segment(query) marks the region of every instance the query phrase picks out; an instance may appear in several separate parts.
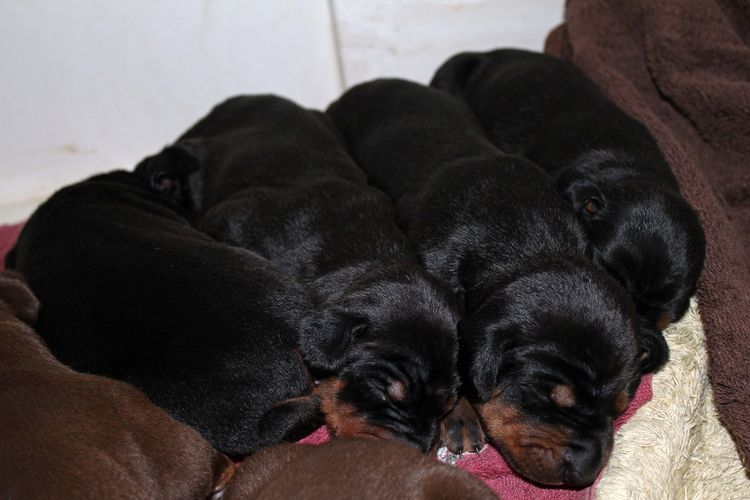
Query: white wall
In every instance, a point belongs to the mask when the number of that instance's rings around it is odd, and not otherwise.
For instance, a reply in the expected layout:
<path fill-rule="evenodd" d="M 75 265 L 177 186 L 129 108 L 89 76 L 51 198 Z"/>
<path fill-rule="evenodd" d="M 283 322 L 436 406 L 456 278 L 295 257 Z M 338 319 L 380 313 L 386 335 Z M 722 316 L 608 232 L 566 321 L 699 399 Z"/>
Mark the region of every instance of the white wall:
<path fill-rule="evenodd" d="M 564 0 L 383 0 L 377 1 L 355 0 L 333 0 L 333 6 L 345 82 L 348 86 L 377 77 L 399 76 L 427 83 L 438 66 L 451 55 L 464 50 L 486 50 L 503 46 L 511 46 L 541 51 L 548 32 L 562 21 Z"/>
<path fill-rule="evenodd" d="M 238 93 L 276 92 L 311 107 L 323 107 L 349 85 L 378 76 L 401 76 L 427 82 L 434 68 L 449 55 L 460 50 L 510 45 L 541 49 L 547 32 L 562 19 L 563 0 L 132 0 L 125 1 L 85 0 L 0 0 L 0 174 L 0 223 L 21 220 L 55 189 L 91 174 L 115 168 L 129 168 L 142 157 L 160 149 L 223 98 Z"/>

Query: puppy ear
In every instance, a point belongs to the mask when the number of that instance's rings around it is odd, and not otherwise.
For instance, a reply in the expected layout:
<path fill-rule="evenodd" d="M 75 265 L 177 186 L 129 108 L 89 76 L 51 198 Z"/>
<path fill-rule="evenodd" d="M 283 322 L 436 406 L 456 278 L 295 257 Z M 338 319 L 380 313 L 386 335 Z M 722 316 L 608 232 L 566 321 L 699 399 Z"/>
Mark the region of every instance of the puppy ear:
<path fill-rule="evenodd" d="M 640 370 L 642 374 L 657 372 L 669 359 L 669 349 L 662 332 L 647 324 L 645 320 L 641 320 L 638 341 L 641 352 L 640 365 Z"/>
<path fill-rule="evenodd" d="M 564 195 L 577 214 L 581 215 L 586 218 L 592 218 L 597 216 L 602 210 L 606 208 L 606 199 L 596 183 L 586 178 L 579 172 L 572 170 L 565 170 L 559 174 L 555 181 L 555 188 Z"/>
<path fill-rule="evenodd" d="M 299 343 L 300 349 L 309 365 L 314 369 L 332 372 L 337 371 L 341 366 L 352 340 L 366 330 L 367 324 L 362 320 L 355 318 L 331 304 L 327 304 L 314 311 L 302 320 Z"/>
<path fill-rule="evenodd" d="M 497 388 L 498 376 L 506 360 L 505 354 L 512 344 L 512 340 L 515 335 L 510 325 L 500 324 L 483 319 L 481 314 L 476 314 L 460 321 L 458 325 L 459 343 L 459 368 L 463 386 L 468 392 L 474 402 L 486 402 L 490 399 Z"/>
<path fill-rule="evenodd" d="M 462 95 L 466 87 L 478 72 L 486 63 L 485 59 L 481 54 L 467 52 L 458 54 L 450 58 L 437 70 L 430 84 L 431 87 L 446 91 L 456 95 Z"/>
<path fill-rule="evenodd" d="M 12 249 L 5 255 L 4 261 L 4 265 L 6 269 L 14 269 L 16 265 L 17 245 L 14 245 Z"/>
<path fill-rule="evenodd" d="M 5 271 L 0 273 L 0 309 L 4 309 L 22 321 L 32 326 L 36 321 L 40 305 L 38 300 L 29 288 L 20 274 L 12 271 Z"/>
<path fill-rule="evenodd" d="M 311 433 L 321 426 L 325 424 L 321 407 L 321 401 L 319 397 L 314 395 L 309 395 L 285 400 L 277 403 L 262 416 L 258 424 L 260 442 L 268 444 L 289 441 L 298 441 Z"/>
<path fill-rule="evenodd" d="M 165 148 L 159 153 L 143 160 L 135 167 L 135 173 L 147 182 L 150 188 L 154 191 L 162 194 L 188 209 L 194 212 L 200 211 L 201 171 L 203 167 L 205 152 L 202 139 L 186 139 Z"/>

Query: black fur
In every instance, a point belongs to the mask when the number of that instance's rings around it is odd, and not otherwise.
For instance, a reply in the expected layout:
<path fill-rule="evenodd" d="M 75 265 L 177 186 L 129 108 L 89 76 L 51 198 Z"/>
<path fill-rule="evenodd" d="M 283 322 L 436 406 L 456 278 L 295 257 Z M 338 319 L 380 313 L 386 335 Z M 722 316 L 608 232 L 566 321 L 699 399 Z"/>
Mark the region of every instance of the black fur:
<path fill-rule="evenodd" d="M 539 483 L 584 485 L 593 481 L 612 444 L 612 421 L 632 395 L 639 380 L 642 349 L 638 346 L 636 313 L 623 288 L 585 257 L 584 230 L 554 190 L 548 175 L 527 160 L 502 154 L 488 142 L 469 109 L 447 93 L 399 80 L 379 80 L 351 88 L 327 110 L 344 137 L 351 152 L 372 182 L 395 200 L 398 219 L 429 272 L 446 279 L 453 288 L 465 296 L 466 315 L 459 324 L 460 375 L 482 418 L 488 436 L 518 471 Z M 559 385 L 569 386 L 575 394 L 575 405 L 564 409 L 552 401 L 551 392 Z M 543 432 L 567 436 L 564 442 L 550 443 Z"/>
<path fill-rule="evenodd" d="M 678 185 L 655 141 L 644 126 L 621 111 L 601 93 L 595 85 L 573 65 L 548 55 L 518 50 L 505 49 L 482 53 L 463 53 L 450 58 L 435 74 L 431 85 L 458 95 L 473 109 L 493 143 L 503 151 L 527 157 L 555 176 L 557 187 L 577 212 L 586 229 L 595 261 L 606 267 L 628 290 L 636 303 L 639 314 L 650 327 L 654 349 L 663 343 L 654 328 L 662 328 L 684 315 L 703 265 L 705 249 L 704 234 L 695 212 L 680 194 Z"/>
<path fill-rule="evenodd" d="M 254 250 L 289 272 L 310 288 L 316 310 L 303 320 L 300 344 L 305 358 L 323 379 L 332 376 L 340 381 L 332 401 L 324 405 L 330 427 L 340 434 L 373 432 L 372 425 L 427 451 L 437 439 L 439 419 L 455 399 L 458 304 L 446 286 L 423 271 L 395 222 L 390 198 L 367 185 L 365 176 L 344 150 L 327 116 L 275 96 L 239 96 L 217 106 L 167 150 L 187 147 L 201 158 L 200 189 L 193 191 L 190 204 L 204 208 L 198 227 L 220 241 Z M 360 422 L 336 420 L 353 407 Z"/>
<path fill-rule="evenodd" d="M 12 259 L 5 262 L 24 274 L 42 304 L 36 326 L 53 353 L 63 362 L 80 371 L 104 375 L 131 382 L 178 419 L 198 429 L 215 447 L 231 455 L 243 455 L 280 440 L 294 439 L 321 424 L 314 411 L 304 407 L 259 430 L 260 420 L 280 402 L 308 394 L 311 383 L 296 348 L 297 332 L 310 300 L 301 287 L 265 259 L 246 250 L 224 246 L 192 228 L 178 208 L 133 173 L 119 171 L 96 176 L 58 191 L 35 212 L 22 231 Z M 297 432 L 285 435 L 288 428 Z"/>

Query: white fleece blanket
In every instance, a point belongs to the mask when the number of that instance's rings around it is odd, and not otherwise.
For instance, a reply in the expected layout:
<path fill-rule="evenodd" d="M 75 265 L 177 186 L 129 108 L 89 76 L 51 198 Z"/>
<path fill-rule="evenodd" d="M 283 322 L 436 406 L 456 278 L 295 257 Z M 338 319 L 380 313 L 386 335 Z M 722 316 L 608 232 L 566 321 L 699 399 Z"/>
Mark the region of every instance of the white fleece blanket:
<path fill-rule="evenodd" d="M 718 420 L 707 375 L 707 359 L 705 349 L 705 339 L 696 301 L 692 301 L 690 310 L 680 322 L 670 327 L 665 333 L 671 356 L 669 363 L 653 377 L 653 399 L 641 408 L 617 433 L 613 454 L 596 490 L 595 498 L 602 500 L 625 499 L 750 499 L 750 480 L 746 475 L 730 436 Z"/>

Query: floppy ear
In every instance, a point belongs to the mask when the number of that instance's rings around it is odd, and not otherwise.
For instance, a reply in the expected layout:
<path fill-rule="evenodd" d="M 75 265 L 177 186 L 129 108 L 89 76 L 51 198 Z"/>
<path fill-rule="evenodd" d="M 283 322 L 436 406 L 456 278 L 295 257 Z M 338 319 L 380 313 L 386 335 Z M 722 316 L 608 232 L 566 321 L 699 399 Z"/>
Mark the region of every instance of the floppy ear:
<path fill-rule="evenodd" d="M 478 53 L 465 52 L 456 55 L 448 59 L 436 72 L 430 84 L 431 87 L 447 91 L 456 95 L 462 95 L 466 87 L 486 62 L 484 57 Z"/>
<path fill-rule="evenodd" d="M 5 255 L 4 261 L 4 265 L 6 269 L 15 269 L 16 265 L 17 245 L 14 245 L 12 249 Z"/>
<path fill-rule="evenodd" d="M 202 185 L 201 176 L 205 155 L 205 150 L 202 139 L 186 139 L 165 148 L 159 153 L 143 160 L 135 167 L 135 173 L 147 182 L 152 190 L 164 195 L 193 212 L 200 212 L 201 190 Z"/>
<path fill-rule="evenodd" d="M 497 388 L 498 375 L 506 361 L 506 352 L 512 344 L 515 333 L 507 322 L 487 321 L 479 313 L 462 320 L 458 323 L 459 347 L 459 368 L 462 382 L 475 402 L 484 403 L 490 399 Z"/>
<path fill-rule="evenodd" d="M 571 169 L 560 172 L 555 181 L 555 188 L 564 195 L 577 214 L 581 215 L 588 218 L 595 217 L 602 210 L 606 208 L 606 199 L 596 183 L 586 178 L 580 173 Z"/>
<path fill-rule="evenodd" d="M 39 301 L 31 291 L 20 274 L 10 271 L 5 271 L 0 273 L 0 309 L 4 309 L 22 321 L 30 325 L 35 324 L 39 309 Z"/>
<path fill-rule="evenodd" d="M 647 324 L 645 320 L 641 320 L 639 331 L 638 341 L 641 352 L 640 370 L 642 374 L 651 373 L 655 372 L 665 364 L 669 359 L 669 349 L 662 332 Z"/>
<path fill-rule="evenodd" d="M 354 317 L 334 305 L 326 304 L 313 311 L 302 320 L 299 343 L 300 349 L 309 365 L 314 369 L 332 372 L 340 369 L 353 338 L 364 331 L 367 327 L 365 321 Z"/>

